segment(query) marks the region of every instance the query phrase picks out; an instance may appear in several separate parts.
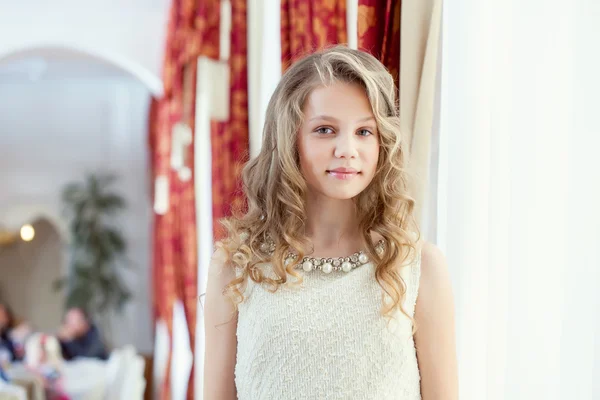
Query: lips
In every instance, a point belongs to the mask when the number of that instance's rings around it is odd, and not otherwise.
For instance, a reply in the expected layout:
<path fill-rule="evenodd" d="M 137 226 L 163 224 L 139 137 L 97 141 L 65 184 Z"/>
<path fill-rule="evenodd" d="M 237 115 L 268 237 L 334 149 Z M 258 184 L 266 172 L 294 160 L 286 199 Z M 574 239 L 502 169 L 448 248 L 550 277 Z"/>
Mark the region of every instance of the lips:
<path fill-rule="evenodd" d="M 337 178 L 335 179 L 346 180 L 351 179 L 359 175 L 361 173 L 357 170 L 352 168 L 335 168 L 337 169 L 327 170 L 327 174 L 332 177 Z"/>

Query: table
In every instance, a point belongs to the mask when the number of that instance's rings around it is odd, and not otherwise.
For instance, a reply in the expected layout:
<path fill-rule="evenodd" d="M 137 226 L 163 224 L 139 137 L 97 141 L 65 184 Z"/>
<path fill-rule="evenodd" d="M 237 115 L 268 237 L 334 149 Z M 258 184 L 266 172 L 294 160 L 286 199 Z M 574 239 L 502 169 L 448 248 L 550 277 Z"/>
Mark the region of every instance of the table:
<path fill-rule="evenodd" d="M 106 362 L 95 359 L 80 358 L 71 361 L 65 362 L 63 366 L 64 382 L 64 388 L 67 395 L 73 400 L 103 400 L 106 390 Z M 28 384 L 33 387 L 33 391 L 29 397 L 32 400 L 45 400 L 42 384 L 38 381 L 36 376 L 31 372 L 21 363 L 14 363 L 7 372 L 11 379 L 23 387 Z"/>
<path fill-rule="evenodd" d="M 30 372 L 18 365 L 13 364 L 12 368 L 7 373 L 12 381 L 12 384 L 23 388 L 26 394 L 26 400 L 46 400 L 43 384 L 38 377 L 30 373 Z"/>
<path fill-rule="evenodd" d="M 3 381 L 0 381 L 0 400 L 27 400 L 27 393 L 24 388 L 12 384 L 8 384 Z"/>

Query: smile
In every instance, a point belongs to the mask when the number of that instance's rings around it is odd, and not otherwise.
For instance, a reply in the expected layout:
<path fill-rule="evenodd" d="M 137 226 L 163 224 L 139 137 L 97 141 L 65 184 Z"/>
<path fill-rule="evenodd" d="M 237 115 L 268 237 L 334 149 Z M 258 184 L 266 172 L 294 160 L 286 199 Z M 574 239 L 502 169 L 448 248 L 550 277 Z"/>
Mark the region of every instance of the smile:
<path fill-rule="evenodd" d="M 328 169 L 327 174 L 332 177 L 336 179 L 343 180 L 348 180 L 352 179 L 360 174 L 360 172 L 356 170 L 352 169 L 340 168 L 341 169 L 329 170 Z"/>

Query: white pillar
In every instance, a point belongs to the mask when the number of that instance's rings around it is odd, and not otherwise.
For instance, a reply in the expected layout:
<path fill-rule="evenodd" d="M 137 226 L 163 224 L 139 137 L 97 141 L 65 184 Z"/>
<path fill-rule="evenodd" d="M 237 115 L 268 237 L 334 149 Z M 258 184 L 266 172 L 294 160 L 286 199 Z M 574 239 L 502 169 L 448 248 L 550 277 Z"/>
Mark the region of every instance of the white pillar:
<path fill-rule="evenodd" d="M 197 69 L 196 104 L 195 125 L 196 132 L 194 146 L 194 155 L 196 212 L 198 259 L 198 296 L 206 292 L 206 287 L 208 268 L 213 249 L 212 212 L 212 169 L 210 123 L 211 115 L 211 72 L 210 60 L 204 57 L 199 57 Z M 204 367 L 204 330 L 203 303 L 199 301 L 197 311 L 195 355 L 194 360 L 195 370 L 194 381 L 195 399 L 202 399 Z"/>
<path fill-rule="evenodd" d="M 347 20 L 347 27 L 348 47 L 352 49 L 357 49 L 358 47 L 358 0 L 347 0 L 346 8 Z"/>
<path fill-rule="evenodd" d="M 264 0 L 259 7 L 258 1 L 248 1 L 247 25 L 248 29 L 248 101 L 250 156 L 254 157 L 259 153 L 262 142 L 262 134 L 267 106 L 271 96 L 275 89 L 281 77 L 281 46 L 280 23 L 280 0 Z"/>

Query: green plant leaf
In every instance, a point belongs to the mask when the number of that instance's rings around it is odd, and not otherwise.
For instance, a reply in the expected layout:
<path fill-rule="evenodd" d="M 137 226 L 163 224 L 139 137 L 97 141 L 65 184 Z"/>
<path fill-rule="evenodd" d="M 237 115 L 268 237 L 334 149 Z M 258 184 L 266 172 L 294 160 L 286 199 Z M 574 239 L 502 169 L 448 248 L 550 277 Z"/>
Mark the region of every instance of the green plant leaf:
<path fill-rule="evenodd" d="M 52 287 L 54 292 L 61 291 L 65 287 L 68 281 L 68 278 L 64 277 L 62 277 L 53 281 Z"/>
<path fill-rule="evenodd" d="M 70 273 L 60 285 L 68 287 L 67 305 L 81 307 L 92 312 L 103 312 L 113 307 L 120 311 L 131 298 L 131 294 L 118 271 L 127 266 L 126 252 L 127 244 L 122 234 L 116 227 L 107 224 L 114 219 L 126 208 L 125 199 L 111 188 L 117 177 L 113 174 L 90 174 L 85 177 L 84 181 L 66 185 L 62 193 L 62 197 L 65 214 L 70 218 L 69 224 L 71 237 L 70 246 Z"/>
<path fill-rule="evenodd" d="M 104 212 L 108 215 L 114 215 L 119 211 L 125 209 L 126 205 L 125 199 L 118 195 L 114 194 L 107 194 L 100 197 L 96 200 L 96 205 L 100 210 Z"/>
<path fill-rule="evenodd" d="M 123 237 L 120 232 L 114 229 L 109 228 L 104 231 L 104 239 L 112 250 L 117 253 L 122 253 L 125 251 L 126 247 L 125 241 Z"/>

